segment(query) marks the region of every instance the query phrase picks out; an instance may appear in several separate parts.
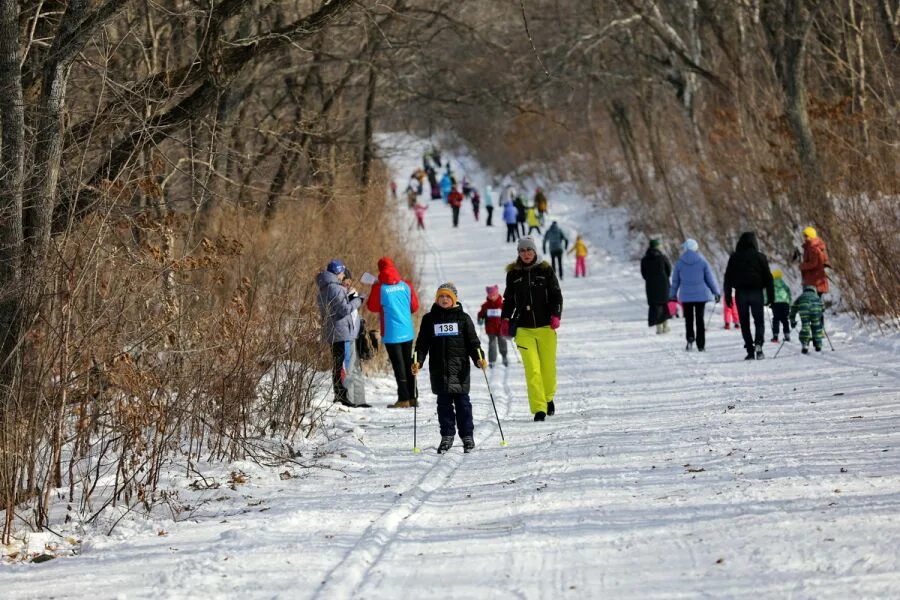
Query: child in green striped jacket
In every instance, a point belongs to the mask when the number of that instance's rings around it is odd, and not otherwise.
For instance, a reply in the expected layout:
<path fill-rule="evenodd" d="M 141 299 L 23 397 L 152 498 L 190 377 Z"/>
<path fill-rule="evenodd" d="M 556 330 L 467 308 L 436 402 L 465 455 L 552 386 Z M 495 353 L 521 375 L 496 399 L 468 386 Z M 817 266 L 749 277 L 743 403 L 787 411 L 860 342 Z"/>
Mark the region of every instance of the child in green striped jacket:
<path fill-rule="evenodd" d="M 801 320 L 801 328 L 799 336 L 803 355 L 808 353 L 808 343 L 812 341 L 816 352 L 822 351 L 823 329 L 823 304 L 818 294 L 816 287 L 812 285 L 805 285 L 801 294 L 794 303 L 790 312 L 791 325 L 796 329 L 796 317 L 799 313 Z"/>

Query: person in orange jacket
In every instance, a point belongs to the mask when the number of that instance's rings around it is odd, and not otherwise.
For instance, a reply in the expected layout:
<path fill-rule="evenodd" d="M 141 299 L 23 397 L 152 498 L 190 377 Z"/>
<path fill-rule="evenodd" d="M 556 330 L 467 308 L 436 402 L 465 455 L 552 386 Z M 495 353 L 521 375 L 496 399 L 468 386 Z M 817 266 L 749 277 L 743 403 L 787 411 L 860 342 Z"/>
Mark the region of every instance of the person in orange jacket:
<path fill-rule="evenodd" d="M 800 266 L 802 286 L 814 285 L 820 297 L 829 291 L 829 283 L 825 269 L 830 267 L 825 242 L 818 237 L 817 232 L 813 227 L 806 227 L 803 231 L 804 242 L 802 258 Z"/>

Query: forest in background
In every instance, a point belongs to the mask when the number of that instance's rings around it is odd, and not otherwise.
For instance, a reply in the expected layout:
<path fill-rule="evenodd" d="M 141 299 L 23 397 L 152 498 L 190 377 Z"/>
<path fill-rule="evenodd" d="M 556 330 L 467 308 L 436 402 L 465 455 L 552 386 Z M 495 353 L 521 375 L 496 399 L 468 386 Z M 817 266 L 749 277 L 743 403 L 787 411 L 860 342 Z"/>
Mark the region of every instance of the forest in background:
<path fill-rule="evenodd" d="M 727 249 L 741 230 L 756 229 L 766 252 L 788 264 L 801 228 L 812 222 L 829 244 L 834 277 L 850 310 L 896 325 L 900 290 L 897 77 L 900 58 L 900 0 L 625 0 L 468 0 L 188 1 L 105 0 L 33 1 L 0 0 L 0 501 L 5 511 L 3 538 L 22 523 L 44 528 L 54 503 L 66 503 L 69 518 L 87 521 L 116 502 L 148 509 L 159 497 L 159 476 L 173 461 L 189 471 L 197 460 L 245 456 L 262 435 L 289 440 L 313 427 L 309 404 L 322 366 L 312 276 L 333 255 L 362 266 L 393 254 L 404 272 L 413 272 L 399 232 L 394 232 L 373 134 L 379 129 L 453 133 L 499 174 L 539 165 L 629 208 L 637 228 Z"/>

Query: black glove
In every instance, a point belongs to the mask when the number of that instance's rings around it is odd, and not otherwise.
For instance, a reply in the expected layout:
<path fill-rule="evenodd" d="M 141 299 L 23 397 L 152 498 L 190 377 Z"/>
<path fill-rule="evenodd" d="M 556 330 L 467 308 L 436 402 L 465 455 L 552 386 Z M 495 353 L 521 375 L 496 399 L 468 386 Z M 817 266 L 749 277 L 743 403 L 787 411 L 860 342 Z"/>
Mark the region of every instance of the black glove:
<path fill-rule="evenodd" d="M 720 301 L 721 299 L 721 296 L 717 294 L 717 295 L 714 296 L 714 301 L 717 305 Z"/>

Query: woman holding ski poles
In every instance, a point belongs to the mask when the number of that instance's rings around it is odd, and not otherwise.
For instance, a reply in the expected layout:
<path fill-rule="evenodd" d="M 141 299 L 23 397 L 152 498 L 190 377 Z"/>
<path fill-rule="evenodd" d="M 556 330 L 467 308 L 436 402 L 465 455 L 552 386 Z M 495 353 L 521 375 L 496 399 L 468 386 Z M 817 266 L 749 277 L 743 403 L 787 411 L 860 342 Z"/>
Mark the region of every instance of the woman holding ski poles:
<path fill-rule="evenodd" d="M 704 320 L 705 304 L 712 298 L 718 303 L 720 296 L 720 291 L 713 272 L 704 256 L 698 250 L 700 245 L 693 239 L 687 239 L 683 245 L 684 251 L 674 268 L 669 296 L 672 300 L 681 300 L 684 311 L 687 344 L 685 349 L 689 352 L 696 341 L 697 351 L 705 351 L 705 325 Z"/>
<path fill-rule="evenodd" d="M 501 335 L 508 337 L 513 336 L 520 353 L 525 371 L 530 409 L 536 421 L 544 421 L 546 416 L 555 414 L 557 329 L 560 325 L 563 298 L 559 282 L 550 264 L 539 257 L 533 237 L 522 237 L 517 243 L 518 259 L 507 267 L 506 287 L 503 296 L 503 307 L 501 315 Z"/>

